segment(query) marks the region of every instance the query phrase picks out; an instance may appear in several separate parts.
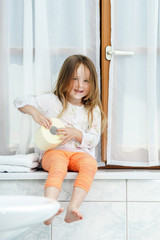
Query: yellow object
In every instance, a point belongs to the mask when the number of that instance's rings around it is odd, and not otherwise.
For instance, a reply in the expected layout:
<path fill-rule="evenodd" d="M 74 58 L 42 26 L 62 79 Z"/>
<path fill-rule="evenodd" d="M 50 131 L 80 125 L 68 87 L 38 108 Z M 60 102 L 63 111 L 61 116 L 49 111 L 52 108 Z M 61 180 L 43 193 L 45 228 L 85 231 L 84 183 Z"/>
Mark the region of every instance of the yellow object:
<path fill-rule="evenodd" d="M 64 135 L 57 135 L 58 128 L 65 128 L 61 121 L 60 120 L 56 118 L 52 118 L 52 125 L 50 129 L 48 129 L 43 126 L 39 127 L 36 132 L 35 135 L 35 142 L 39 149 L 46 151 L 52 149 L 56 148 L 61 142 L 63 141 L 59 139 Z"/>

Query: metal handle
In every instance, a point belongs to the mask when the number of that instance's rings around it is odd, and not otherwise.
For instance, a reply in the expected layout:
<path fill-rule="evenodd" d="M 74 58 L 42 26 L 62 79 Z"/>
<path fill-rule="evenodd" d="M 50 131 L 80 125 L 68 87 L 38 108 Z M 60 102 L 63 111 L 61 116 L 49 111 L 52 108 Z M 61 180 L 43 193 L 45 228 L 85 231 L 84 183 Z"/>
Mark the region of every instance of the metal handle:
<path fill-rule="evenodd" d="M 111 46 L 107 46 L 106 49 L 106 58 L 107 60 L 111 60 L 112 55 L 125 55 L 129 56 L 134 55 L 134 52 L 132 51 L 127 52 L 129 51 L 120 51 L 112 50 L 112 47 Z"/>

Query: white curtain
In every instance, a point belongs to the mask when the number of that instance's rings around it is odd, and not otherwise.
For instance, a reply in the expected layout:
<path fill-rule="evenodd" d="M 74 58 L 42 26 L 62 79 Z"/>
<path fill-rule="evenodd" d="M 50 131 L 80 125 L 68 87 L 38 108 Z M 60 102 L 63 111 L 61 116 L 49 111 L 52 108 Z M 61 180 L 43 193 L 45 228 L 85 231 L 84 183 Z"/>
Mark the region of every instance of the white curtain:
<path fill-rule="evenodd" d="M 155 166 L 160 165 L 160 0 L 111 0 L 111 35 L 112 49 L 126 51 L 134 51 L 134 56 L 120 56 L 116 55 L 112 56 L 110 68 L 109 99 L 108 126 L 108 138 L 107 159 L 108 164 L 128 166 Z"/>
<path fill-rule="evenodd" d="M 100 50 L 99 27 L 99 0 L 38 0 L 0 0 L 0 81 L 1 86 L 0 103 L 0 154 L 24 153 L 28 153 L 33 145 L 34 125 L 33 120 L 28 116 L 17 111 L 12 103 L 17 96 L 22 96 L 30 94 L 37 94 L 49 92 L 53 89 L 61 66 L 66 57 L 73 54 L 85 54 L 93 60 L 99 76 L 99 54 Z"/>
<path fill-rule="evenodd" d="M 0 1 L 0 32 L 4 34 L 0 34 L 0 80 L 1 84 L 0 103 L 0 154 L 4 152 L 9 153 L 9 149 L 8 145 L 10 128 L 9 123 L 9 114 L 8 110 L 9 100 L 8 98 L 9 94 L 9 88 L 8 73 L 9 57 L 8 40 L 9 42 L 8 23 L 8 8 L 9 4 L 8 0 L 6 1 Z"/>

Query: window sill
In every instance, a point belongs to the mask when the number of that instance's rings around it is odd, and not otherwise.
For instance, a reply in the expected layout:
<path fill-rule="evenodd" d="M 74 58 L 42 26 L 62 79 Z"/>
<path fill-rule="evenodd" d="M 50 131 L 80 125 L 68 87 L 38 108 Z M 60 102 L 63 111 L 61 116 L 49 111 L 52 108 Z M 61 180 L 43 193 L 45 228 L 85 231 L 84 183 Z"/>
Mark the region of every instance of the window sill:
<path fill-rule="evenodd" d="M 124 170 L 104 169 L 99 169 L 96 174 L 94 179 L 99 180 L 97 179 L 112 180 L 123 179 L 121 180 L 133 179 L 160 180 L 160 170 L 131 170 L 125 169 L 127 170 L 122 169 Z M 48 174 L 49 173 L 42 171 L 44 170 L 40 170 L 30 173 L 0 173 L 0 180 L 10 180 L 14 179 L 15 180 L 26 180 L 37 179 L 42 180 L 47 178 Z M 77 177 L 77 173 L 75 172 L 68 172 L 66 178 L 64 179 L 74 179 Z"/>

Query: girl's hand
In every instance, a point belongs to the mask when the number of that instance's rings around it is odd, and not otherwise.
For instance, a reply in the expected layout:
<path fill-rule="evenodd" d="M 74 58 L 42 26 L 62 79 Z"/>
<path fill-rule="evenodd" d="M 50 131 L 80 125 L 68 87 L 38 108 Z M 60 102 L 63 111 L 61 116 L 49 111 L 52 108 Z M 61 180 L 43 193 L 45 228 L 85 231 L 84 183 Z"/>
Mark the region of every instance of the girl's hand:
<path fill-rule="evenodd" d="M 45 115 L 38 111 L 38 109 L 33 106 L 29 105 L 27 105 L 21 108 L 19 108 L 20 111 L 27 114 L 31 115 L 34 120 L 34 121 L 43 126 L 47 128 L 50 128 L 52 126 L 52 122 L 50 118 L 46 117 Z"/>
<path fill-rule="evenodd" d="M 50 129 L 51 125 L 52 127 L 52 123 L 51 119 L 47 117 L 38 111 L 36 111 L 36 113 L 35 111 L 33 115 L 32 113 L 32 116 L 35 122 L 36 122 L 42 126 L 46 127 L 46 128 Z"/>
<path fill-rule="evenodd" d="M 81 131 L 75 128 L 67 127 L 63 128 L 59 128 L 58 131 L 57 135 L 65 135 L 59 139 L 63 140 L 61 144 L 62 145 L 73 139 L 75 139 L 79 142 L 81 143 L 82 141 L 82 137 L 83 135 Z"/>

